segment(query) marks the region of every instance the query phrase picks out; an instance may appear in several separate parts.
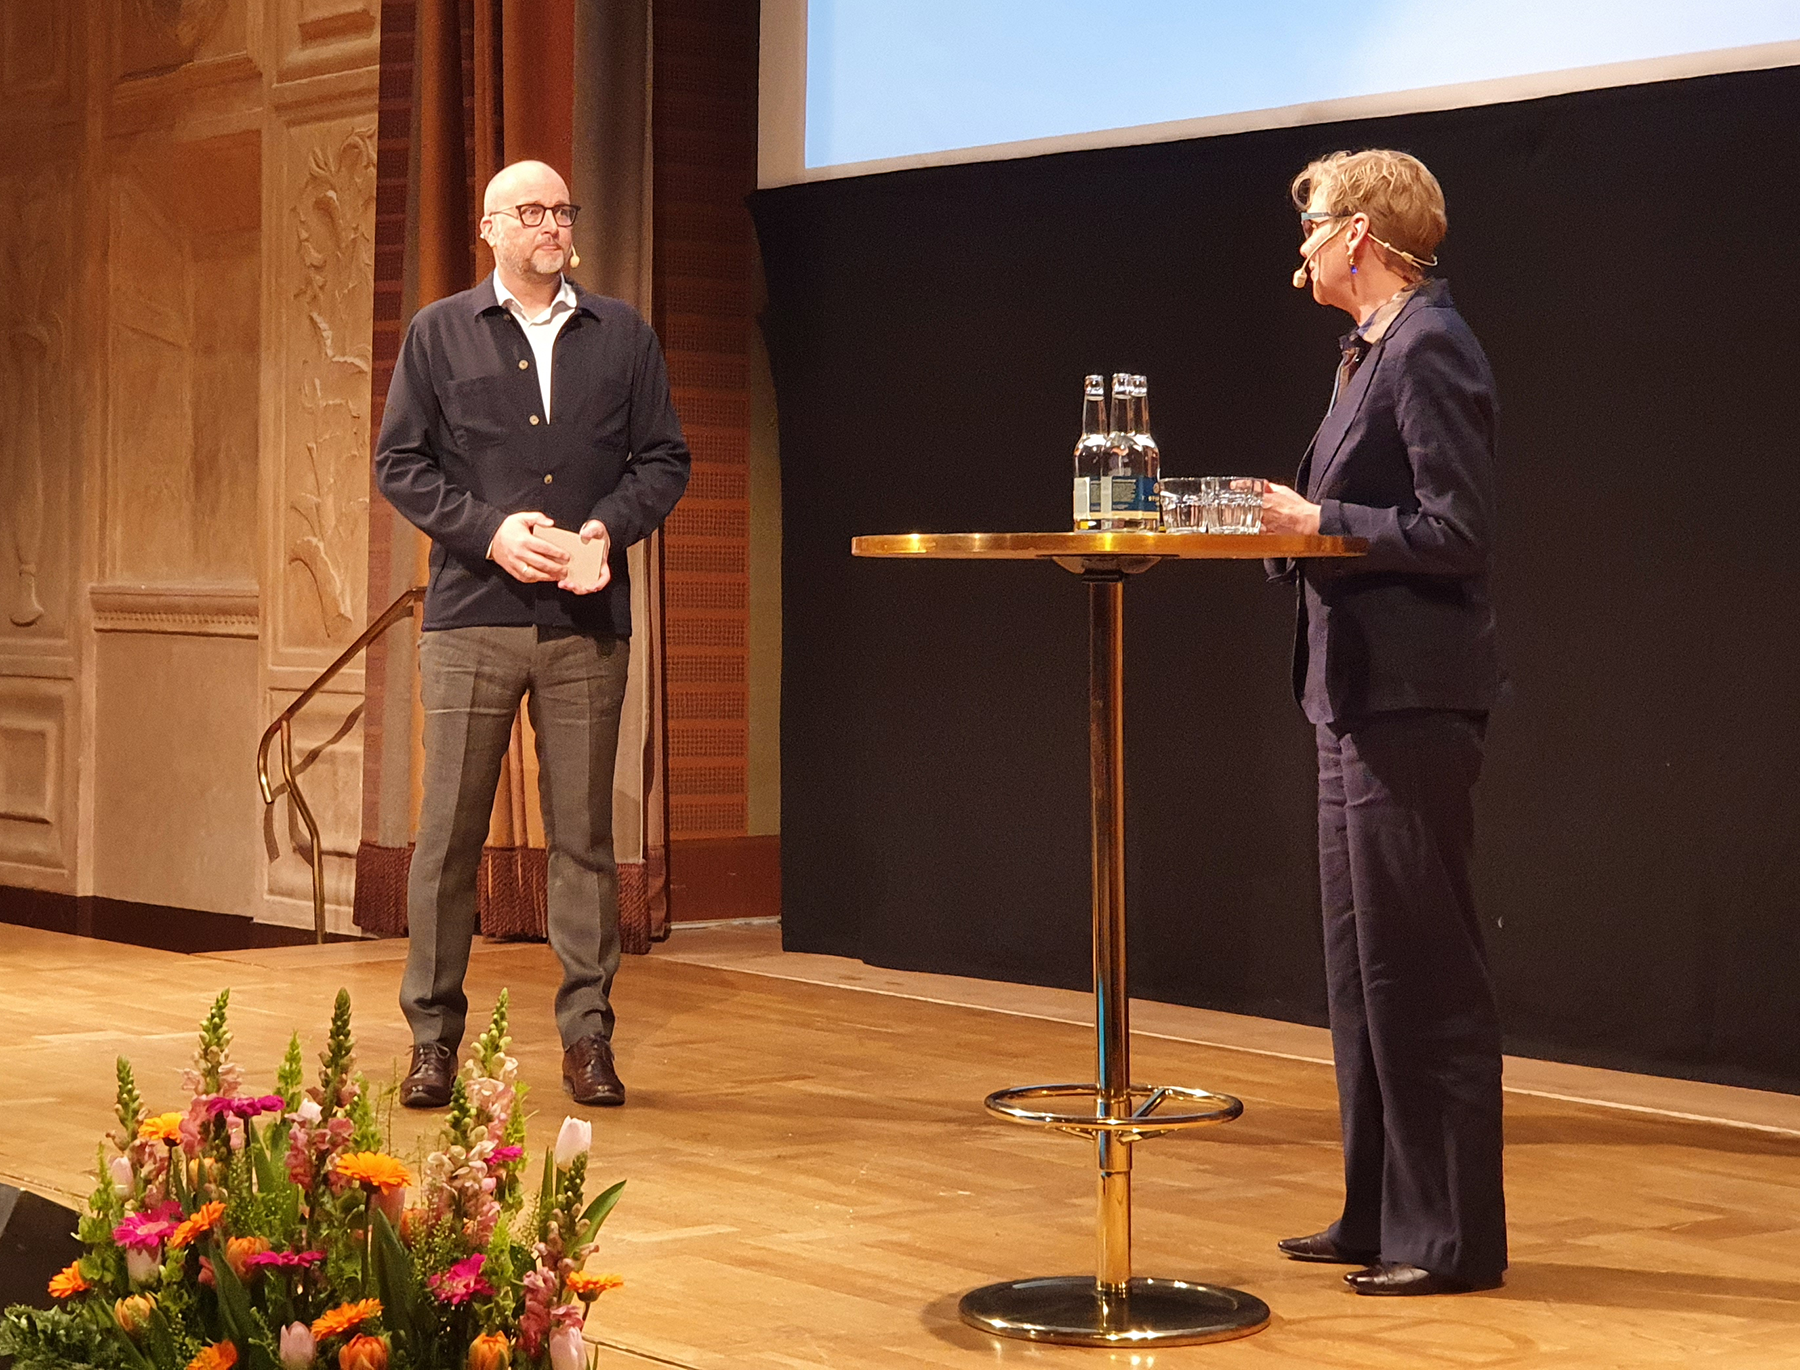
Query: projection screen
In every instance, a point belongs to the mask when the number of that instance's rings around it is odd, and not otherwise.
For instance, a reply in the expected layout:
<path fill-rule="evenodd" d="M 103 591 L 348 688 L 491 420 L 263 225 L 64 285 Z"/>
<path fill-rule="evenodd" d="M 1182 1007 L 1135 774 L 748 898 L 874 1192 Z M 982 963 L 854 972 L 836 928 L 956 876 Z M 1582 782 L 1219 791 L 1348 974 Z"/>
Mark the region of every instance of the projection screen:
<path fill-rule="evenodd" d="M 761 185 L 768 186 L 905 168 L 1130 144 L 1532 98 L 1584 89 L 1800 63 L 1800 0 L 1506 0 L 1364 0 L 1353 8 L 1328 0 L 1286 0 L 1281 5 L 1154 0 L 763 0 Z"/>

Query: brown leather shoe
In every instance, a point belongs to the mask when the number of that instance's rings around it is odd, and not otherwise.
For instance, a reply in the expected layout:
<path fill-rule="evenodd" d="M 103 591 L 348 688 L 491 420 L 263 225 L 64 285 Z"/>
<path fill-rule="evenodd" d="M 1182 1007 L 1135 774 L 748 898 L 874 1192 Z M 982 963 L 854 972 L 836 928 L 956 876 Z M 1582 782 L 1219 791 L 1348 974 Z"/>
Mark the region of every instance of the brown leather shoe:
<path fill-rule="evenodd" d="M 578 1104 L 593 1106 L 619 1106 L 625 1102 L 625 1088 L 615 1069 L 610 1043 L 604 1035 L 596 1033 L 577 1041 L 566 1048 L 563 1060 L 563 1087 Z"/>
<path fill-rule="evenodd" d="M 1310 1262 L 1350 1264 L 1362 1266 L 1375 1266 L 1380 1260 L 1379 1251 L 1363 1251 L 1340 1248 L 1324 1231 L 1308 1236 L 1280 1239 L 1277 1247 L 1291 1259 Z"/>
<path fill-rule="evenodd" d="M 415 1045 L 412 1050 L 411 1067 L 400 1088 L 400 1103 L 410 1109 L 432 1109 L 445 1107 L 449 1103 L 457 1062 L 456 1051 L 446 1043 L 436 1041 Z"/>
<path fill-rule="evenodd" d="M 1370 1269 L 1348 1273 L 1343 1279 L 1359 1295 L 1386 1296 L 1414 1296 L 1465 1293 L 1496 1288 L 1502 1283 L 1500 1278 L 1479 1282 L 1454 1279 L 1410 1264 L 1383 1262 Z"/>

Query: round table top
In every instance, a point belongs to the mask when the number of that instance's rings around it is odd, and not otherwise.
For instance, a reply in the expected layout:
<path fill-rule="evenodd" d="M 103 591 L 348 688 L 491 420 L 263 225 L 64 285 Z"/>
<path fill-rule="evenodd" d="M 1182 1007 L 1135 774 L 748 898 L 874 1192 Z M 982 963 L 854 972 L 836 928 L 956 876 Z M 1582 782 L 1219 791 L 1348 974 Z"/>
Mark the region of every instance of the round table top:
<path fill-rule="evenodd" d="M 1361 538 L 1268 534 L 1235 534 L 1120 531 L 1071 531 L 1067 532 L 936 533 L 870 535 L 852 538 L 852 554 L 861 557 L 941 559 L 1079 559 L 1229 559 L 1345 557 L 1364 555 L 1368 543 Z"/>

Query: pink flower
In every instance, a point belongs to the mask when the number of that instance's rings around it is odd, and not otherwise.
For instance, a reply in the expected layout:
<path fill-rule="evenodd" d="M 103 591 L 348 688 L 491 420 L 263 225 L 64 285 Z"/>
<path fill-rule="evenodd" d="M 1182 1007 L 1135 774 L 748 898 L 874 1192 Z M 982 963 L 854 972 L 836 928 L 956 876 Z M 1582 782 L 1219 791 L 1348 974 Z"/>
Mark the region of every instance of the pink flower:
<path fill-rule="evenodd" d="M 266 1113 L 279 1113 L 285 1110 L 285 1102 L 280 1096 L 269 1095 L 257 1097 L 206 1096 L 202 1102 L 208 1116 L 215 1119 L 228 1115 L 240 1119 L 256 1117 Z"/>
<path fill-rule="evenodd" d="M 435 1296 L 440 1302 L 453 1306 L 465 1303 L 477 1295 L 491 1295 L 496 1291 L 480 1273 L 486 1257 L 478 1252 L 458 1262 L 444 1272 L 432 1277 L 429 1282 Z"/>
<path fill-rule="evenodd" d="M 181 1204 L 171 1200 L 150 1211 L 131 1214 L 113 1230 L 115 1244 L 128 1251 L 134 1250 L 155 1253 L 178 1226 L 182 1217 Z"/>
<path fill-rule="evenodd" d="M 549 1347 L 552 1370 L 585 1370 L 587 1362 L 579 1327 L 565 1327 L 557 1328 L 549 1337 Z"/>
<path fill-rule="evenodd" d="M 556 1289 L 556 1276 L 539 1269 L 535 1269 L 524 1274 L 522 1281 L 525 1298 L 518 1326 L 519 1344 L 528 1357 L 535 1358 L 541 1354 L 551 1328 L 551 1316 L 550 1300 Z"/>
<path fill-rule="evenodd" d="M 270 1267 L 288 1269 L 307 1269 L 326 1260 L 326 1253 L 317 1251 L 289 1252 L 285 1251 L 269 1251 L 250 1256 L 245 1263 L 248 1268 Z"/>
<path fill-rule="evenodd" d="M 524 1155 L 524 1147 L 517 1145 L 503 1145 L 495 1148 L 491 1155 L 491 1159 L 495 1162 L 503 1164 L 518 1160 Z"/>
<path fill-rule="evenodd" d="M 281 1330 L 279 1346 L 279 1358 L 284 1370 L 307 1370 L 314 1362 L 316 1343 L 307 1325 L 296 1321 Z"/>

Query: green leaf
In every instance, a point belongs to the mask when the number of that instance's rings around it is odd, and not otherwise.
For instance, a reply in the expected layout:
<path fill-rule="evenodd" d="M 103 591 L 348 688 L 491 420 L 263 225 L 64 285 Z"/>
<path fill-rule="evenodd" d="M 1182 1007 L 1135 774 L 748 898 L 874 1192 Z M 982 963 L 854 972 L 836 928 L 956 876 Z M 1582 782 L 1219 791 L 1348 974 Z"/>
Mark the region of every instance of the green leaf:
<path fill-rule="evenodd" d="M 384 1320 L 392 1333 L 409 1349 L 416 1349 L 421 1341 L 420 1310 L 421 1292 L 412 1260 L 385 1214 L 375 1209 L 371 1215 L 373 1232 L 372 1261 L 376 1292 L 382 1303 Z"/>
<path fill-rule="evenodd" d="M 215 1237 L 211 1244 L 211 1261 L 215 1290 L 217 1294 L 222 1324 L 228 1338 L 241 1347 L 248 1345 L 256 1326 L 248 1295 L 226 1258 L 224 1242 Z"/>
<path fill-rule="evenodd" d="M 580 1243 L 584 1245 L 590 1241 L 616 1205 L 627 1182 L 622 1180 L 608 1188 L 589 1205 L 580 1217 Z"/>

